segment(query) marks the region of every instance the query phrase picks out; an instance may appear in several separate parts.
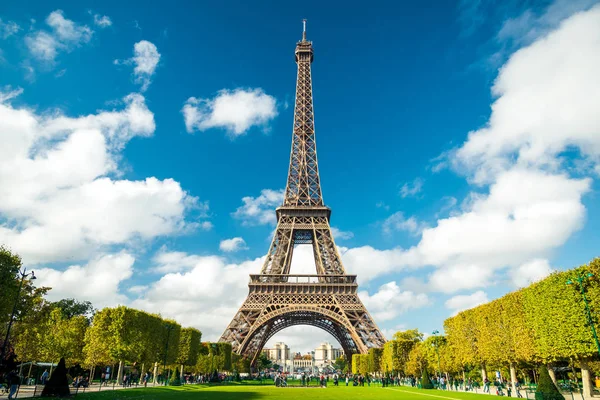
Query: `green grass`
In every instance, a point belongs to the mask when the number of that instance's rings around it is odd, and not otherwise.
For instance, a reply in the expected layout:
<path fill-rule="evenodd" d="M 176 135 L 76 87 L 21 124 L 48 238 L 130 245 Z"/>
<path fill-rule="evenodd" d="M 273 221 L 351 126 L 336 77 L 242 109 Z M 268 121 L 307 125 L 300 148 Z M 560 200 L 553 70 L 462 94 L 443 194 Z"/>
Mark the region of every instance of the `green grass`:
<path fill-rule="evenodd" d="M 166 400 L 170 399 L 185 400 L 204 400 L 221 399 L 225 400 L 286 399 L 345 399 L 385 400 L 390 399 L 415 400 L 482 400 L 482 396 L 490 396 L 478 394 L 447 391 L 413 389 L 406 387 L 397 387 L 381 388 L 380 386 L 362 387 L 343 386 L 335 387 L 331 384 L 326 388 L 297 388 L 293 387 L 285 388 L 279 388 L 272 386 L 259 386 L 241 385 L 219 386 L 190 385 L 179 387 L 165 387 L 128 389 L 95 393 L 79 394 L 76 399 L 85 400 L 126 400 L 130 399 L 149 400 Z"/>

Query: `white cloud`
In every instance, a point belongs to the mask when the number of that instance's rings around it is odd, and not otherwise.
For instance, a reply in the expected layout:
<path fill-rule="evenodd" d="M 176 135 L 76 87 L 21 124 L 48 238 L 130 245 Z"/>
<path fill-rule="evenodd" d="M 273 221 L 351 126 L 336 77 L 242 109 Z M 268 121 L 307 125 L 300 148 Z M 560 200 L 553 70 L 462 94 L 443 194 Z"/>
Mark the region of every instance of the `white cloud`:
<path fill-rule="evenodd" d="M 243 238 L 239 237 L 234 237 L 234 238 L 222 240 L 219 246 L 220 250 L 226 252 L 234 252 L 242 250 L 247 250 L 248 248 Z"/>
<path fill-rule="evenodd" d="M 124 60 L 114 60 L 114 65 L 134 65 L 134 74 L 135 82 L 142 85 L 140 90 L 143 92 L 146 91 L 151 83 L 151 79 L 154 74 L 160 60 L 161 56 L 156 46 L 152 43 L 146 40 L 142 40 L 134 44 L 134 57 Z"/>
<path fill-rule="evenodd" d="M 524 287 L 534 282 L 541 280 L 550 274 L 553 270 L 547 260 L 543 259 L 534 259 L 515 268 L 511 271 L 511 277 L 514 285 L 518 287 Z"/>
<path fill-rule="evenodd" d="M 243 205 L 238 208 L 232 215 L 234 218 L 241 219 L 244 225 L 258 225 L 271 224 L 273 225 L 277 223 L 275 208 L 283 204 L 284 190 L 279 190 L 263 189 L 258 197 L 247 196 L 242 198 Z"/>
<path fill-rule="evenodd" d="M 73 21 L 66 18 L 62 10 L 57 10 L 50 13 L 46 19 L 46 23 L 51 29 L 51 31 L 37 30 L 26 36 L 25 42 L 31 54 L 39 60 L 52 63 L 60 51 L 70 52 L 83 44 L 88 43 L 91 39 L 93 32 L 88 26 L 78 24 Z"/>
<path fill-rule="evenodd" d="M 3 103 L 8 101 L 18 96 L 23 93 L 23 89 L 21 88 L 13 89 L 9 86 L 4 87 L 4 91 L 0 91 L 0 103 Z"/>
<path fill-rule="evenodd" d="M 382 251 L 367 247 L 349 250 L 343 256 L 350 272 L 364 271 L 371 277 L 411 267 L 433 266 L 437 269 L 430 275 L 430 285 L 436 290 L 447 292 L 487 286 L 494 274 L 504 271 L 508 274 L 522 276 L 521 266 L 533 260 L 546 257 L 559 248 L 584 224 L 586 211 L 581 199 L 590 191 L 591 178 L 574 179 L 563 166 L 561 153 L 567 149 L 577 148 L 583 157 L 596 165 L 600 154 L 600 115 L 595 106 L 600 103 L 600 39 L 600 5 L 589 11 L 572 16 L 555 31 L 513 54 L 500 72 L 493 91 L 499 96 L 492 106 L 492 113 L 487 126 L 470 134 L 466 142 L 455 152 L 449 155 L 456 168 L 470 176 L 474 183 L 490 186 L 488 191 L 474 191 L 468 195 L 461 212 L 454 213 L 451 217 L 438 220 L 436 226 L 424 229 L 419 244 L 407 250 L 397 249 Z M 541 277 L 549 269 L 542 263 L 535 263 L 536 273 L 530 279 Z"/>
<path fill-rule="evenodd" d="M 407 182 L 401 187 L 400 194 L 402 198 L 410 197 L 414 197 L 422 191 L 423 183 L 423 179 L 419 178 L 415 178 L 412 182 Z"/>
<path fill-rule="evenodd" d="M 136 295 L 140 295 L 144 293 L 148 288 L 148 286 L 146 285 L 136 285 L 129 287 L 127 290 L 128 292 Z"/>
<path fill-rule="evenodd" d="M 462 311 L 473 308 L 477 306 L 489 302 L 488 297 L 486 293 L 480 290 L 469 295 L 458 295 L 453 297 L 449 299 L 445 302 L 445 307 L 453 311 L 453 315 L 455 315 Z"/>
<path fill-rule="evenodd" d="M 393 214 L 384 221 L 382 226 L 384 233 L 389 234 L 395 231 L 404 231 L 408 232 L 413 235 L 419 235 L 426 226 L 426 225 L 420 222 L 414 217 L 412 216 L 407 219 L 401 211 L 400 211 Z"/>
<path fill-rule="evenodd" d="M 108 27 L 112 25 L 112 23 L 111 19 L 107 16 L 106 15 L 102 16 L 98 14 L 94 14 L 94 24 L 102 28 Z"/>
<path fill-rule="evenodd" d="M 147 240 L 159 236 L 183 232 L 188 226 L 184 218 L 187 209 L 198 206 L 197 199 L 190 196 L 172 179 L 159 180 L 152 177 L 140 181 L 114 180 L 108 176 L 120 173 L 118 166 L 120 151 L 133 136 L 150 136 L 155 128 L 153 115 L 146 106 L 143 95 L 136 94 L 125 97 L 122 110 L 103 111 L 90 115 L 73 118 L 58 114 L 38 114 L 27 108 L 14 108 L 8 104 L 0 104 L 0 179 L 0 242 L 7 244 L 22 255 L 25 263 L 32 263 L 84 259 L 90 254 L 106 246 L 127 245 L 137 240 Z"/>
<path fill-rule="evenodd" d="M 597 72 L 600 68 L 600 4 L 587 12 L 577 14 L 564 21 L 557 30 L 513 54 L 500 71 L 492 90 L 497 98 L 493 104 L 491 118 L 486 126 L 469 134 L 467 142 L 457 151 L 454 163 L 459 168 L 473 173 L 472 180 L 477 183 L 493 182 L 497 174 L 516 164 L 523 167 L 557 169 L 561 164 L 561 153 L 570 148 L 579 150 L 581 154 L 597 163 L 600 158 L 600 116 L 596 106 L 600 101 L 600 77 Z"/>
<path fill-rule="evenodd" d="M 349 249 L 342 247 L 339 248 L 345 268 L 348 273 L 358 275 L 359 282 L 366 282 L 379 276 L 384 275 L 393 271 L 398 271 L 409 267 L 412 265 L 419 266 L 419 261 L 413 254 L 399 248 L 386 250 L 379 250 L 369 246 L 363 246 Z"/>
<path fill-rule="evenodd" d="M 224 128 L 234 136 L 245 134 L 253 126 L 261 126 L 266 129 L 268 122 L 277 116 L 277 110 L 275 98 L 267 94 L 260 88 L 252 89 L 239 89 L 231 90 L 222 89 L 214 99 L 199 99 L 191 96 L 186 102 L 182 110 L 187 132 L 191 133 L 195 130 L 202 131 L 212 128 Z"/>
<path fill-rule="evenodd" d="M 164 249 L 154 260 L 158 262 L 155 270 L 163 270 L 182 271 L 168 273 L 155 282 L 150 284 L 148 289 L 143 296 L 133 301 L 131 306 L 153 312 L 159 313 L 165 317 L 173 318 L 183 325 L 196 327 L 203 332 L 203 340 L 214 341 L 218 339 L 235 314 L 248 293 L 248 277 L 250 273 L 258 273 L 262 266 L 264 258 L 246 261 L 239 264 L 229 264 L 223 257 L 209 256 L 205 257 L 178 252 L 170 253 Z"/>
<path fill-rule="evenodd" d="M 16 22 L 12 21 L 8 21 L 4 22 L 0 17 L 0 37 L 2 37 L 2 39 L 6 39 L 11 36 L 15 34 L 21 29 L 20 27 Z"/>
<path fill-rule="evenodd" d="M 79 300 L 91 301 L 95 307 L 100 308 L 107 306 L 113 306 L 126 303 L 128 298 L 118 292 L 120 283 L 132 277 L 135 257 L 125 252 L 114 254 L 101 255 L 91 260 L 85 265 L 74 265 L 67 267 L 64 271 L 48 268 L 36 269 L 36 286 L 52 287 L 46 297 L 53 302 L 65 298 L 75 298 Z"/>
<path fill-rule="evenodd" d="M 366 291 L 361 291 L 359 295 L 365 306 L 376 321 L 386 321 L 394 319 L 399 315 L 412 309 L 420 308 L 429 305 L 430 301 L 428 297 L 425 293 L 415 293 L 412 291 L 402 291 L 394 281 L 381 285 L 376 293 L 371 295 Z"/>
<path fill-rule="evenodd" d="M 342 231 L 336 227 L 331 227 L 331 231 L 333 236 L 336 241 L 345 240 L 347 240 L 353 238 L 354 236 L 353 232 L 347 231 Z"/>
<path fill-rule="evenodd" d="M 528 9 L 524 13 L 517 17 L 506 20 L 497 35 L 497 40 L 501 42 L 512 42 L 512 46 L 520 46 L 527 45 L 557 28 L 562 21 L 572 15 L 578 12 L 587 10 L 596 4 L 598 0 L 554 0 L 539 15 L 535 10 Z"/>

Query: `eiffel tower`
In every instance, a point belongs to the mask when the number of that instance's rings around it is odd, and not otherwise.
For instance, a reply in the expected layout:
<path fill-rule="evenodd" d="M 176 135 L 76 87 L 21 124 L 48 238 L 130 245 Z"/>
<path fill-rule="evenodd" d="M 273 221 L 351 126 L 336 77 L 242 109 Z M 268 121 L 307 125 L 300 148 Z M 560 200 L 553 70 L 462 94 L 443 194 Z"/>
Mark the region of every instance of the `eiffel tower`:
<path fill-rule="evenodd" d="M 323 329 L 335 337 L 342 347 L 348 361 L 354 353 L 367 353 L 370 347 L 382 347 L 386 340 L 357 295 L 358 286 L 355 275 L 347 275 L 334 242 L 329 222 L 331 210 L 323 204 L 318 168 L 314 124 L 311 72 L 313 57 L 312 42 L 306 40 L 306 20 L 304 20 L 302 40 L 298 42 L 295 51 L 295 59 L 298 66 L 292 144 L 288 177 L 283 205 L 277 208 L 277 228 L 260 274 L 250 275 L 249 292 L 248 296 L 219 340 L 230 343 L 235 353 L 249 358 L 254 366 L 260 352 L 269 339 L 283 329 L 297 325 L 312 325 Z M 289 274 L 295 244 L 312 244 L 316 268 L 316 275 L 293 275 Z"/>

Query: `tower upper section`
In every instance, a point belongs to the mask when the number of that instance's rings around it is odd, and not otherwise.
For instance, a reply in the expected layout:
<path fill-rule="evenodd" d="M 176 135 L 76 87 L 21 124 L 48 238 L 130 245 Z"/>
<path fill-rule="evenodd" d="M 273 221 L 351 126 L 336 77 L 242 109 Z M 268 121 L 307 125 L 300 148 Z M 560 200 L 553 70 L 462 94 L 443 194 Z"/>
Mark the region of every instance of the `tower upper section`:
<path fill-rule="evenodd" d="M 304 20 L 304 27 L 302 40 L 297 43 L 295 54 L 297 66 L 297 79 L 292 144 L 288 177 L 283 207 L 323 207 L 323 202 L 318 169 L 315 136 L 313 102 L 312 93 L 311 64 L 313 60 L 313 53 L 312 42 L 306 40 L 306 21 Z"/>

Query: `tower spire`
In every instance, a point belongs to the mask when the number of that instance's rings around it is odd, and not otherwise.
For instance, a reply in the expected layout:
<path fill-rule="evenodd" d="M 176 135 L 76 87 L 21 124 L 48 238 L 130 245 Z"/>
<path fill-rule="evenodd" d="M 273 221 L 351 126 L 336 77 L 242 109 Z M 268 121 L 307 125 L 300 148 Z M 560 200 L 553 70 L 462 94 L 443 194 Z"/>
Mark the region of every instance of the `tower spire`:
<path fill-rule="evenodd" d="M 303 22 L 303 35 L 302 40 L 305 41 L 306 41 L 306 21 L 308 20 L 304 19 L 302 20 Z"/>

